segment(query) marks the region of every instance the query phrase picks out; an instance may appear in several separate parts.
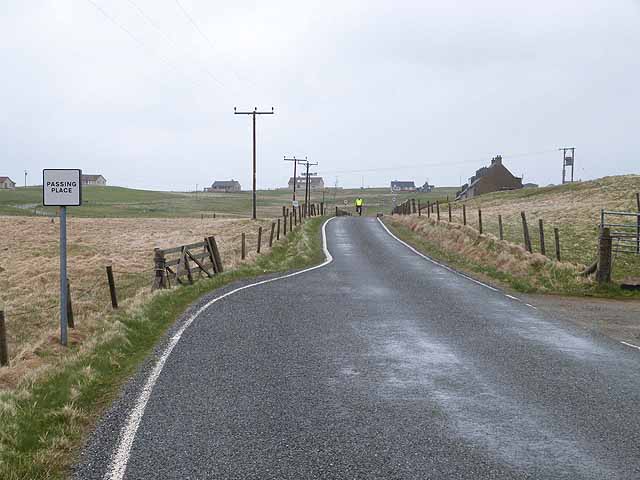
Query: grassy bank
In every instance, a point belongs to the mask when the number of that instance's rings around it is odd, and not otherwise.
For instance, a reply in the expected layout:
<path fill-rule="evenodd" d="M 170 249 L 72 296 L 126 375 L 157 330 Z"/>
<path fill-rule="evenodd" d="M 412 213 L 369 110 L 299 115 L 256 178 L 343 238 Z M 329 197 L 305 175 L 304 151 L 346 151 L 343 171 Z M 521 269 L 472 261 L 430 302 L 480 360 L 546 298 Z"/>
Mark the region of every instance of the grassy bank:
<path fill-rule="evenodd" d="M 640 191 L 640 175 L 627 175 L 600 178 L 595 180 L 555 186 L 499 192 L 478 196 L 465 202 L 468 224 L 478 229 L 478 209 L 482 209 L 483 232 L 499 236 L 499 214 L 502 218 L 505 239 L 519 245 L 523 245 L 523 233 L 521 211 L 526 213 L 534 252 L 540 252 L 539 219 L 544 222 L 546 252 L 555 252 L 554 245 L 553 228 L 558 228 L 560 237 L 562 260 L 574 263 L 589 265 L 596 260 L 601 210 L 636 212 L 637 208 L 635 194 Z M 614 280 L 621 280 L 627 277 L 640 277 L 640 255 L 626 254 L 617 254 L 614 259 Z M 454 223 L 462 223 L 462 202 L 452 203 L 452 215 Z M 441 209 L 442 218 L 446 220 L 448 213 L 445 205 Z"/>
<path fill-rule="evenodd" d="M 473 228 L 454 223 L 440 222 L 425 217 L 407 216 L 385 217 L 385 224 L 399 237 L 420 251 L 457 269 L 494 284 L 525 293 L 549 293 L 579 296 L 617 297 L 624 298 L 640 298 L 640 294 L 625 291 L 616 286 L 606 287 L 599 287 L 592 280 L 578 275 L 584 265 L 568 262 L 557 262 L 539 254 L 527 252 L 523 247 L 506 241 L 501 241 L 492 235 L 481 235 Z"/>
<path fill-rule="evenodd" d="M 194 285 L 156 293 L 152 298 L 124 312 L 113 313 L 107 318 L 109 327 L 95 341 L 93 348 L 77 352 L 72 345 L 69 353 L 44 375 L 25 379 L 13 390 L 0 393 L 0 478 L 8 480 L 27 479 L 61 479 L 66 477 L 85 436 L 101 413 L 117 395 L 120 385 L 130 377 L 166 331 L 186 309 L 193 302 L 207 292 L 239 279 L 308 266 L 322 262 L 323 256 L 320 229 L 323 219 L 315 217 L 293 232 L 283 241 L 275 245 L 269 254 L 256 258 L 255 262 L 208 280 L 199 281 Z"/>

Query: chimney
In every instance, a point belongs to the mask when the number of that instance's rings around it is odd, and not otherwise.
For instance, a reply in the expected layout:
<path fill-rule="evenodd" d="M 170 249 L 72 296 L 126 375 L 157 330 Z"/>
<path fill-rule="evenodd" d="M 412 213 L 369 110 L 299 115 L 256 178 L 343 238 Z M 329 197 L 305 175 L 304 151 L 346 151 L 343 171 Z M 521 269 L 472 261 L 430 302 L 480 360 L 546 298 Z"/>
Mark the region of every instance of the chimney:
<path fill-rule="evenodd" d="M 492 159 L 491 164 L 492 166 L 496 164 L 501 165 L 502 163 L 502 159 L 501 155 L 499 155 Z"/>

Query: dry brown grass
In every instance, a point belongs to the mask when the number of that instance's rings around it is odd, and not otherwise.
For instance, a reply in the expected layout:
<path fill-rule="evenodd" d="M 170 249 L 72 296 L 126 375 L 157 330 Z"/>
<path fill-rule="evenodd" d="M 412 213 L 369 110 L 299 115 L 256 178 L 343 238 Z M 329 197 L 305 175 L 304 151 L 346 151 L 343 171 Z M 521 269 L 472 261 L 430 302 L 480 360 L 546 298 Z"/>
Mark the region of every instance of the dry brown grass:
<path fill-rule="evenodd" d="M 72 349 L 80 350 L 90 348 L 101 338 L 118 335 L 119 324 L 108 321 L 111 311 L 106 279 L 105 266 L 113 265 L 121 308 L 135 308 L 148 298 L 153 277 L 153 247 L 163 248 L 201 241 L 206 235 L 215 235 L 226 270 L 232 269 L 240 263 L 240 234 L 245 231 L 247 240 L 247 263 L 255 257 L 258 225 L 263 225 L 263 252 L 269 251 L 267 245 L 270 222 L 232 219 L 101 219 L 71 218 L 68 222 L 68 267 L 72 290 L 73 305 L 76 327 L 70 334 Z M 58 222 L 54 224 L 47 218 L 15 217 L 0 217 L 0 229 L 3 241 L 0 246 L 0 300 L 6 315 L 11 367 L 0 369 L 0 388 L 13 388 L 22 380 L 36 377 L 54 363 L 65 351 L 57 344 L 59 327 L 58 291 L 59 287 Z"/>
<path fill-rule="evenodd" d="M 394 216 L 389 221 L 394 225 L 404 226 L 426 240 L 429 244 L 437 246 L 438 250 L 454 255 L 462 267 L 470 267 L 480 273 L 486 273 L 497 280 L 503 280 L 524 290 L 532 290 L 551 292 L 563 291 L 579 283 L 587 284 L 591 281 L 578 276 L 582 266 L 567 262 L 556 262 L 538 253 L 530 253 L 520 246 L 506 241 L 502 241 L 491 234 L 481 234 L 472 227 L 455 223 L 439 222 L 432 218 L 419 217 L 413 216 Z"/>
<path fill-rule="evenodd" d="M 478 208 L 482 209 L 484 232 L 498 235 L 498 215 L 502 215 L 503 219 L 505 239 L 517 245 L 523 245 L 522 221 L 520 211 L 526 212 L 534 251 L 540 252 L 538 220 L 543 219 L 545 227 L 545 242 L 548 256 L 553 256 L 555 252 L 553 242 L 553 227 L 558 227 L 560 234 L 562 259 L 576 264 L 590 264 L 596 259 L 598 231 L 601 209 L 623 211 L 636 211 L 635 193 L 640 191 L 640 175 L 628 175 L 624 176 L 610 177 L 563 186 L 521 190 L 484 195 L 466 202 L 468 225 L 478 228 Z M 638 256 L 621 254 L 614 259 L 614 278 L 619 279 L 626 276 L 640 276 L 640 260 Z M 462 203 L 453 204 L 454 223 L 462 223 Z M 447 220 L 446 204 L 441 210 L 441 220 Z"/>

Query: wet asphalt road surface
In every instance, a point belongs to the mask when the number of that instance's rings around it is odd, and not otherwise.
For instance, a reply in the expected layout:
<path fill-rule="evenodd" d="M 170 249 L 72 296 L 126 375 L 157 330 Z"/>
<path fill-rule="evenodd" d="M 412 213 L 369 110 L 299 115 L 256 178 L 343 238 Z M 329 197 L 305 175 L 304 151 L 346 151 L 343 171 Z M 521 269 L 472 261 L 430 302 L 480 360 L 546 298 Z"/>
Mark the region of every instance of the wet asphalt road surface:
<path fill-rule="evenodd" d="M 339 217 L 327 225 L 327 242 L 335 261 L 320 269 L 239 292 L 211 306 L 189 326 L 167 360 L 155 385 L 127 457 L 124 479 L 640 479 L 640 352 L 563 322 L 423 259 L 391 237 L 375 219 Z M 153 357 L 103 418 L 76 466 L 75 477 L 85 479 L 115 478 L 108 472 L 125 420 L 154 361 Z"/>

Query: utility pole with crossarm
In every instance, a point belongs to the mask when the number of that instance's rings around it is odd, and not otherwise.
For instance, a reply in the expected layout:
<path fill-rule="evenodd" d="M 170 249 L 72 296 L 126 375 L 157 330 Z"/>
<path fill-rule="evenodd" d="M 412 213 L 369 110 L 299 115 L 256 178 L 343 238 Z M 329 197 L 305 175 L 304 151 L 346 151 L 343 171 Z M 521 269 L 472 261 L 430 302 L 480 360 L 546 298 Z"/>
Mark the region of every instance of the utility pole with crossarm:
<path fill-rule="evenodd" d="M 258 111 L 256 106 L 253 111 L 240 112 L 236 110 L 236 107 L 234 107 L 234 114 L 247 115 L 252 115 L 253 133 L 253 165 L 252 188 L 253 205 L 252 208 L 252 219 L 255 220 L 257 219 L 256 207 L 256 115 L 274 114 L 274 108 L 270 111 Z"/>
<path fill-rule="evenodd" d="M 293 181 L 294 179 L 293 188 L 293 194 L 292 199 L 295 203 L 296 199 L 296 195 L 297 177 L 297 164 L 306 161 L 306 156 L 304 161 L 300 159 L 296 159 L 296 157 L 290 158 L 286 158 L 286 156 L 285 155 L 284 161 L 289 161 L 293 162 Z"/>

